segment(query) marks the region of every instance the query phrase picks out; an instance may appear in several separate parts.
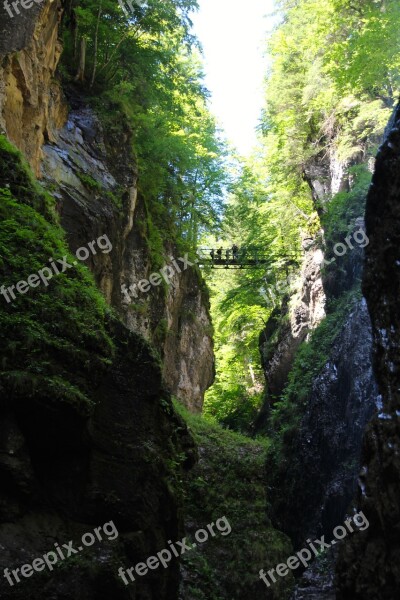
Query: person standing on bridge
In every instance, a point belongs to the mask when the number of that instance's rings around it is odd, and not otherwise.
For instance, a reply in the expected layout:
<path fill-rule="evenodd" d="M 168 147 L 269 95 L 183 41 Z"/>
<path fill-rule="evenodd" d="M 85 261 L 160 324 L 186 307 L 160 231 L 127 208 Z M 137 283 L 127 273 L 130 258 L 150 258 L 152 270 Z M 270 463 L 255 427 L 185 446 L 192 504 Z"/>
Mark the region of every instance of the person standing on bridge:
<path fill-rule="evenodd" d="M 238 247 L 235 242 L 232 247 L 232 252 L 233 260 L 237 262 L 239 249 Z"/>
<path fill-rule="evenodd" d="M 222 255 L 223 249 L 221 246 L 217 251 L 216 253 L 219 260 L 223 259 L 222 258 Z"/>

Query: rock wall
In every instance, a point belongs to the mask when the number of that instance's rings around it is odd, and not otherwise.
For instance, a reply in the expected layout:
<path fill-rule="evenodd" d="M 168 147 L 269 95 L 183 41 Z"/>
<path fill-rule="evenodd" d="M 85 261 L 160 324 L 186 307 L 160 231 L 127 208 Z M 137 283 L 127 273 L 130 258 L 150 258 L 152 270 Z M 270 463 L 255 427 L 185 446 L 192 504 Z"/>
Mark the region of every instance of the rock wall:
<path fill-rule="evenodd" d="M 367 429 L 363 444 L 362 465 L 355 505 L 359 510 L 363 510 L 370 524 L 370 528 L 345 541 L 337 567 L 338 600 L 379 600 L 397 598 L 400 587 L 400 569 L 399 565 L 400 547 L 400 467 L 399 450 L 400 428 L 400 353 L 399 349 L 400 321 L 398 306 L 400 290 L 400 109 L 398 106 L 391 121 L 386 138 L 378 153 L 372 184 L 368 195 L 366 211 L 366 223 L 370 244 L 366 251 L 366 261 L 363 287 L 372 321 L 374 345 L 374 365 L 380 394 L 377 400 L 377 411 Z"/>
<path fill-rule="evenodd" d="M 330 536 L 333 529 L 342 522 L 354 493 L 360 462 L 361 445 L 363 432 L 373 412 L 377 390 L 372 367 L 371 347 L 372 341 L 371 325 L 365 301 L 353 302 L 360 285 L 363 258 L 362 248 L 355 248 L 340 258 L 333 256 L 333 246 L 342 239 L 335 239 L 335 233 L 330 230 L 331 239 L 325 239 L 327 234 L 321 231 L 316 239 L 308 238 L 303 240 L 304 255 L 298 292 L 286 297 L 281 307 L 275 309 L 260 337 L 260 348 L 266 381 L 266 401 L 256 425 L 257 429 L 269 432 L 275 438 L 268 465 L 273 524 L 289 535 L 296 546 L 303 547 L 306 537 L 324 533 Z M 334 156 L 328 157 L 324 161 L 316 161 L 306 167 L 305 177 L 310 186 L 313 197 L 319 210 L 334 192 L 346 190 L 348 186 L 345 165 L 337 162 Z M 321 351 L 327 362 L 318 372 L 306 356 L 295 372 L 304 386 L 297 385 L 296 396 L 285 397 L 283 406 L 278 404 L 275 413 L 270 410 L 283 396 L 300 346 L 305 340 L 316 348 L 313 356 L 316 361 L 320 360 Z M 335 315 L 324 335 L 333 335 L 331 348 L 326 349 L 318 336 L 314 345 L 312 333 L 321 325 L 322 334 L 325 311 L 330 319 Z M 347 224 L 350 232 L 364 227 L 363 218 L 354 218 Z M 342 302 L 344 309 L 334 308 L 337 301 Z M 322 267 L 325 258 L 329 266 Z M 351 303 L 346 310 L 344 302 Z"/>
<path fill-rule="evenodd" d="M 299 293 L 294 297 L 285 300 L 282 306 L 276 309 L 269 320 L 265 329 L 260 336 L 260 348 L 262 363 L 266 379 L 269 402 L 274 402 L 274 398 L 279 398 L 283 392 L 298 348 L 308 335 L 321 321 L 325 315 L 325 306 L 326 298 L 323 286 L 321 272 L 321 266 L 323 259 L 323 253 L 317 246 L 315 240 L 309 239 L 303 241 L 304 254 L 300 277 L 302 283 Z"/>
<path fill-rule="evenodd" d="M 70 247 L 74 251 L 107 233 L 112 246 L 112 252 L 92 254 L 86 263 L 93 272 L 96 282 L 110 304 L 115 308 L 129 329 L 140 333 L 159 350 L 163 363 L 164 378 L 168 389 L 192 411 L 201 411 L 205 391 L 212 383 L 214 374 L 213 349 L 208 295 L 198 269 L 193 263 L 185 269 L 178 251 L 172 242 L 165 249 L 161 267 L 154 268 L 146 204 L 137 187 L 138 176 L 131 150 L 130 130 L 126 123 L 121 124 L 121 129 L 105 130 L 97 117 L 77 92 L 70 90 L 69 100 L 73 107 L 66 124 L 43 149 L 42 178 L 58 201 L 58 210 Z M 125 290 L 171 263 L 172 256 L 182 268 L 180 273 L 175 269 L 169 285 L 163 280 L 159 286 L 152 286 L 148 292 L 142 293 L 136 288 L 134 293 L 124 294 L 121 288 L 125 284 Z"/>
<path fill-rule="evenodd" d="M 54 78 L 55 72 L 62 50 L 61 44 L 58 39 L 58 26 L 61 15 L 61 0 L 49 0 L 41 6 L 35 4 L 28 10 L 21 10 L 19 14 L 11 18 L 1 4 L 0 11 L 6 13 L 1 15 L 0 50 L 0 129 L 26 156 L 37 176 L 40 170 L 41 148 L 45 140 L 53 140 L 57 129 L 65 123 L 67 115 L 67 109 L 59 83 Z"/>
<path fill-rule="evenodd" d="M 7 20 L 2 30 L 3 52 L 0 74 L 0 127 L 22 152 L 57 201 L 57 210 L 72 252 L 105 234 L 113 244 L 113 252 L 90 255 L 87 263 L 99 288 L 120 317 L 110 316 L 107 328 L 116 350 L 102 371 L 94 369 L 84 378 L 77 354 L 69 364 L 62 358 L 85 340 L 78 318 L 69 332 L 71 342 L 53 352 L 67 373 L 78 380 L 92 401 L 90 414 L 81 414 L 67 398 L 43 397 L 37 388 L 12 390 L 7 380 L 0 381 L 0 473 L 2 484 L 0 495 L 0 521 L 1 569 L 21 567 L 71 539 L 78 545 L 81 535 L 112 520 L 119 531 L 118 539 L 97 544 L 62 564 L 56 572 L 47 571 L 11 587 L 3 576 L 0 582 L 0 598 L 12 600 L 54 598 L 67 600 L 102 599 L 169 600 L 178 597 L 179 567 L 177 561 L 126 588 L 117 575 L 119 566 L 128 568 L 169 546 L 166 542 L 183 538 L 183 519 L 180 465 L 191 467 L 197 453 L 184 422 L 175 414 L 166 384 L 194 409 L 200 409 L 203 391 L 211 382 L 213 370 L 207 299 L 197 269 L 185 271 L 175 288 L 160 288 L 137 307 L 124 306 L 120 285 L 128 278 L 140 279 L 149 274 L 151 264 L 148 254 L 145 201 L 137 193 L 135 165 L 127 149 L 130 135 L 105 136 L 96 115 L 77 96 L 65 101 L 62 90 L 53 77 L 61 49 L 57 36 L 60 3 L 49 1 L 42 6 L 25 12 L 15 31 Z M 22 203 L 39 189 L 26 171 L 17 182 L 17 169 L 24 170 L 12 152 L 0 167 L 0 186 Z M 35 373 L 35 361 L 42 351 L 28 336 L 26 355 Z M 58 325 L 49 307 L 40 314 L 50 331 Z M 66 292 L 62 307 L 72 315 L 78 315 L 79 309 Z M 45 288 L 36 293 L 49 297 L 46 306 L 51 306 L 51 292 Z M 88 296 L 95 298 L 93 281 L 87 280 Z M 154 344 L 164 356 L 164 374 Z M 60 227 L 57 250 L 64 246 Z M 190 337 L 189 324 L 194 320 L 194 337 Z M 1 363 L 9 365 L 10 354 Z"/>
<path fill-rule="evenodd" d="M 96 408 L 89 420 L 78 415 L 65 404 L 45 408 L 39 397 L 29 397 L 19 403 L 13 402 L 7 411 L 1 410 L 0 445 L 0 472 L 2 483 L 0 498 L 0 519 L 1 569 L 15 569 L 53 550 L 56 542 L 61 546 L 72 540 L 76 550 L 83 534 L 112 521 L 118 532 L 118 537 L 110 541 L 103 535 L 103 541 L 60 563 L 60 568 L 40 573 L 11 587 L 3 576 L 0 581 L 0 597 L 6 600 L 41 600 L 45 598 L 116 600 L 169 600 L 177 597 L 179 582 L 179 565 L 175 562 L 128 587 L 124 586 L 118 576 L 118 567 L 128 568 L 165 548 L 169 539 L 178 540 L 183 536 L 181 499 L 168 463 L 175 460 L 175 453 L 186 455 L 187 466 L 194 462 L 195 450 L 185 425 L 173 412 L 167 392 L 163 390 L 160 370 L 148 347 L 138 335 L 128 332 L 124 326 L 114 322 L 110 326 L 110 331 L 117 342 L 117 353 L 108 373 L 96 381 L 96 373 L 91 374 L 98 387 L 95 396 Z"/>
<path fill-rule="evenodd" d="M 48 0 L 42 8 L 36 5 L 13 18 L 6 17 L 0 38 L 5 54 L 1 59 L 0 76 L 0 129 L 24 154 L 37 176 L 41 177 L 58 201 L 58 209 L 72 252 L 107 233 L 114 251 L 90 256 L 86 263 L 107 300 L 118 312 L 130 330 L 138 332 L 157 347 L 163 360 L 165 381 L 168 389 L 193 411 L 201 411 L 204 394 L 214 379 L 214 364 L 208 296 L 198 270 L 192 268 L 174 277 L 173 285 L 153 287 L 150 292 L 127 300 L 120 289 L 123 284 L 129 286 L 147 278 L 154 270 L 148 241 L 147 208 L 137 189 L 138 175 L 131 149 L 131 133 L 126 122 L 118 131 L 105 131 L 99 120 L 76 90 L 69 90 L 68 102 L 55 74 L 62 49 L 58 36 L 58 26 L 62 11 L 59 0 Z M 172 243 L 165 250 L 164 264 L 168 264 L 170 255 L 178 258 L 176 249 Z"/>
<path fill-rule="evenodd" d="M 307 537 L 323 533 L 330 537 L 334 528 L 342 522 L 355 491 L 363 431 L 372 414 L 377 391 L 372 372 L 371 351 L 372 337 L 366 304 L 363 299 L 349 315 L 331 349 L 329 359 L 322 371 L 315 379 L 297 433 L 286 444 L 286 449 L 274 474 L 271 499 L 273 520 L 277 527 L 289 535 L 296 546 L 300 547 Z"/>

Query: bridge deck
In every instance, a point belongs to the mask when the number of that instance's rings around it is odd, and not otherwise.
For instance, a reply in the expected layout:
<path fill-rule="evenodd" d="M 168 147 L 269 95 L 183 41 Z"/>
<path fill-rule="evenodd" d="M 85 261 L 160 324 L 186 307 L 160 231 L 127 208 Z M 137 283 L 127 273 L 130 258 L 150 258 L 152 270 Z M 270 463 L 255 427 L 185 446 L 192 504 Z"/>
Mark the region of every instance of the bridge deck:
<path fill-rule="evenodd" d="M 275 261 L 270 255 L 266 255 L 261 249 L 253 249 L 243 250 L 239 249 L 239 251 L 233 255 L 232 250 L 223 250 L 222 255 L 218 255 L 217 250 L 209 248 L 197 250 L 198 262 L 200 266 L 208 265 L 212 268 L 229 269 L 229 268 L 242 269 L 257 268 L 268 265 L 272 265 Z M 295 263 L 293 260 L 286 258 L 282 264 L 283 268 L 291 266 Z"/>
<path fill-rule="evenodd" d="M 258 259 L 246 259 L 242 260 L 238 259 L 211 259 L 199 258 L 198 265 L 209 265 L 213 268 L 231 268 L 231 267 L 239 269 L 246 268 L 256 268 L 264 265 L 271 264 L 271 260 L 263 257 Z"/>

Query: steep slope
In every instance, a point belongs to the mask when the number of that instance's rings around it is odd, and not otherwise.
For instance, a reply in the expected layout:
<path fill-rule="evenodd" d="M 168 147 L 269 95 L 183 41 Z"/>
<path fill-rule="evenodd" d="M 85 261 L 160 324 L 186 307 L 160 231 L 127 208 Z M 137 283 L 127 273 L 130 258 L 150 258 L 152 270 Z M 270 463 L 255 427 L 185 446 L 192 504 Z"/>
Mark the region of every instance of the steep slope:
<path fill-rule="evenodd" d="M 191 409 L 197 411 L 201 410 L 204 393 L 213 380 L 213 353 L 208 294 L 193 257 L 185 259 L 186 253 L 179 249 L 173 239 L 163 246 L 146 203 L 137 186 L 138 174 L 132 150 L 132 132 L 123 114 L 114 117 L 115 106 L 106 106 L 112 116 L 104 115 L 105 127 L 78 90 L 68 89 L 72 108 L 65 127 L 55 134 L 54 141 L 43 146 L 42 177 L 57 200 L 57 209 L 71 249 L 75 252 L 79 247 L 106 234 L 113 248 L 109 254 L 99 253 L 90 257 L 87 263 L 94 275 L 98 286 L 111 306 L 115 308 L 128 328 L 138 332 L 157 347 L 162 358 L 164 378 L 168 389 Z M 137 284 L 166 268 L 165 277 L 159 276 L 158 286 L 148 286 L 145 293 L 140 291 Z M 174 266 L 174 260 L 181 272 Z"/>
<path fill-rule="evenodd" d="M 399 265 L 400 219 L 400 146 L 399 142 L 400 110 L 398 106 L 389 125 L 385 141 L 378 153 L 372 184 L 368 195 L 366 211 L 366 223 L 370 244 L 366 252 L 366 262 L 363 286 L 372 320 L 374 344 L 374 364 L 380 395 L 377 399 L 377 412 L 368 427 L 363 443 L 362 468 L 359 483 L 356 505 L 364 511 L 371 526 L 362 534 L 346 542 L 342 551 L 337 570 L 339 592 L 338 599 L 391 599 L 397 597 L 400 584 L 399 555 L 399 530 L 400 526 L 399 499 L 400 495 L 399 428 L 400 403 L 399 386 L 399 320 L 398 301 L 400 289 Z"/>
<path fill-rule="evenodd" d="M 163 388 L 160 365 L 146 342 L 136 334 L 129 331 L 111 315 L 87 271 L 78 265 L 72 270 L 61 274 L 48 286 L 42 285 L 8 303 L 2 296 L 1 319 L 1 455 L 0 467 L 2 479 L 0 540 L 3 548 L 1 568 L 15 568 L 51 550 L 55 543 L 75 539 L 103 523 L 113 521 L 119 532 L 118 541 L 96 546 L 92 552 L 77 558 L 79 569 L 74 569 L 75 561 L 68 561 L 55 573 L 46 572 L 34 579 L 10 586 L 2 577 L 0 594 L 5 598 L 26 598 L 28 587 L 31 600 L 48 597 L 76 598 L 79 589 L 80 597 L 130 597 L 118 581 L 116 565 L 128 565 L 137 554 L 152 553 L 180 534 L 180 494 L 173 466 L 176 455 L 189 451 L 187 462 L 192 462 L 193 447 L 184 425 L 174 413 L 168 394 Z M 52 206 L 52 200 L 33 180 L 17 152 L 2 138 L 0 171 L 2 224 L 2 279 L 7 285 L 37 272 L 48 260 L 48 256 L 63 256 L 73 263 Z M 139 584 L 136 597 L 148 598 L 150 587 L 155 598 L 170 596 L 177 587 L 178 568 L 176 564 L 170 570 L 157 573 L 153 581 Z M 107 567 L 102 562 L 101 556 L 107 556 Z"/>
<path fill-rule="evenodd" d="M 275 431 L 273 448 L 269 460 L 269 483 L 271 487 L 272 517 L 277 527 L 289 534 L 295 545 L 301 547 L 307 537 L 320 533 L 330 535 L 332 531 L 343 519 L 355 490 L 363 432 L 372 414 L 376 390 L 369 358 L 371 343 L 370 324 L 365 302 L 353 301 L 353 306 L 343 323 L 332 337 L 333 324 L 331 318 L 312 336 L 307 349 L 308 355 L 301 351 L 295 360 L 292 375 L 293 387 L 272 417 Z M 313 376 L 311 370 L 317 367 Z M 310 377 L 311 385 L 307 388 Z"/>
<path fill-rule="evenodd" d="M 304 256 L 300 283 L 290 288 L 281 308 L 275 309 L 260 337 L 260 348 L 267 384 L 266 405 L 259 418 L 257 427 L 273 434 L 269 467 L 273 522 L 289 535 L 296 546 L 301 546 L 307 537 L 320 533 L 329 534 L 343 520 L 355 490 L 363 432 L 373 412 L 377 390 L 372 370 L 371 351 L 372 336 L 369 316 L 360 292 L 363 246 L 367 244 L 362 216 L 366 188 L 363 174 L 358 182 L 355 178 L 351 190 L 325 201 L 325 207 L 320 216 L 323 229 L 314 239 L 303 240 Z M 340 256 L 334 253 L 335 246 L 347 238 L 355 242 Z"/>
<path fill-rule="evenodd" d="M 144 294 L 124 294 L 120 286 L 136 284 L 166 266 L 171 266 L 171 256 L 176 260 L 185 257 L 185 252 L 178 250 L 174 240 L 163 247 L 143 198 L 138 196 L 137 183 L 138 174 L 132 149 L 132 133 L 123 115 L 112 117 L 116 107 L 107 105 L 104 116 L 106 130 L 80 93 L 72 88 L 67 101 L 55 72 L 62 50 L 58 35 L 59 20 L 62 13 L 60 2 L 46 2 L 42 11 L 32 10 L 23 20 L 18 38 L 13 38 L 6 22 L 2 40 L 7 53 L 2 62 L 0 94 L 0 126 L 9 139 L 23 152 L 36 174 L 44 178 L 57 201 L 57 208 L 72 252 L 106 233 L 113 247 L 112 254 L 98 253 L 86 261 L 108 302 L 118 311 L 130 330 L 137 331 L 156 344 L 163 359 L 164 379 L 169 390 L 195 411 L 201 410 L 205 390 L 212 384 L 214 371 L 208 296 L 199 271 L 194 268 L 182 269 L 180 274 L 173 268 L 173 277 Z"/>
<path fill-rule="evenodd" d="M 62 47 L 57 37 L 60 3 L 51 1 L 24 13 L 17 36 L 12 22 L 5 22 L 0 73 L 0 126 L 5 134 L 22 152 L 51 194 L 36 182 L 25 160 L 2 135 L 0 154 L 1 237 L 1 285 L 14 286 L 15 295 L 1 288 L 1 394 L 0 465 L 2 484 L 0 503 L 1 568 L 15 569 L 71 540 L 75 541 L 104 523 L 113 524 L 117 532 L 82 553 L 67 559 L 53 572 L 48 570 L 13 585 L 1 577 L 1 598 L 134 598 L 144 600 L 177 598 L 179 581 L 178 561 L 127 588 L 118 576 L 118 567 L 127 568 L 168 546 L 167 541 L 183 538 L 181 471 L 194 463 L 196 452 L 186 426 L 173 410 L 167 386 L 196 411 L 201 407 L 203 393 L 213 377 L 213 360 L 207 296 L 196 268 L 178 274 L 174 285 L 149 294 L 149 301 L 129 312 L 124 305 L 120 286 L 125 280 L 148 276 L 154 266 L 146 208 L 135 190 L 137 175 L 128 138 L 105 137 L 99 119 L 81 98 L 72 114 L 54 74 Z M 70 265 L 65 273 L 54 271 L 52 281 L 35 282 L 31 289 L 14 285 L 59 262 Z M 79 247 L 87 251 L 86 267 L 76 262 Z M 170 248 L 159 248 L 161 260 L 176 251 L 173 241 Z M 97 241 L 97 252 L 87 252 L 89 243 Z M 189 338 L 189 323 L 194 335 Z"/>

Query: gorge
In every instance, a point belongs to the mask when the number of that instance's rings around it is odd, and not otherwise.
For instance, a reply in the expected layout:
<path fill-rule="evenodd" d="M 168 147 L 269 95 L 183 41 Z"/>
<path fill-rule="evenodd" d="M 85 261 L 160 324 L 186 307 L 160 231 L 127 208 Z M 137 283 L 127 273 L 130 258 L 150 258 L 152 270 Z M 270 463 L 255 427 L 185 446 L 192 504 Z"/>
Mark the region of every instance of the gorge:
<path fill-rule="evenodd" d="M 13 16 L 0 6 L 0 284 L 8 288 L 62 259 L 75 266 L 9 301 L 0 295 L 0 494 L 1 598 L 13 600 L 237 600 L 396 600 L 400 586 L 399 433 L 399 321 L 397 303 L 400 284 L 400 110 L 397 104 L 400 86 L 399 9 L 395 0 L 300 0 L 276 3 L 281 18 L 268 42 L 271 64 L 265 87 L 265 106 L 260 123 L 260 144 L 251 157 L 240 157 L 226 144 L 210 111 L 202 77 L 201 56 L 190 27 L 196 0 L 158 0 L 133 4 L 129 15 L 115 0 L 44 0 Z M 232 248 L 251 252 L 261 248 L 270 262 L 252 267 L 215 269 L 198 263 L 199 248 Z M 323 538 L 336 544 L 294 568 L 282 568 L 314 540 Z M 362 513 L 364 528 L 333 538 L 333 532 Z M 92 249 L 83 261 L 75 260 L 83 247 Z M 268 586 L 259 573 L 276 572 Z M 102 237 L 107 240 L 107 252 L 94 245 Z M 135 567 L 135 579 L 120 577 Z"/>

